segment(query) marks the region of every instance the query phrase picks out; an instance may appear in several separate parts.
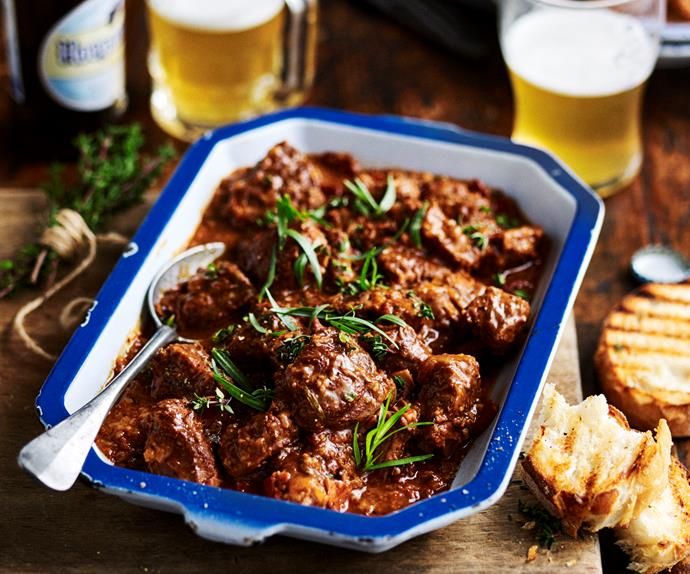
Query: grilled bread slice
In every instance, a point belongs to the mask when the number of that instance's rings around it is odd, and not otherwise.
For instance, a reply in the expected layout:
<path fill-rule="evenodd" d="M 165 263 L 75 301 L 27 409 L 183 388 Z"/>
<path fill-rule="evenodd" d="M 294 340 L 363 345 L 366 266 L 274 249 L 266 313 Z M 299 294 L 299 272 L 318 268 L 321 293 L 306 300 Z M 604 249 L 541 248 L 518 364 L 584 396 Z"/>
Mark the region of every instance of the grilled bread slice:
<path fill-rule="evenodd" d="M 602 388 L 609 401 L 626 415 L 633 426 L 642 429 L 653 429 L 661 417 L 667 420 L 673 436 L 690 436 L 690 283 L 674 285 L 649 284 L 630 294 L 610 313 L 605 323 L 595 358 L 595 362 Z"/>
<path fill-rule="evenodd" d="M 614 527 L 621 545 L 632 557 L 631 568 L 640 573 L 655 574 L 673 566 L 690 555 L 690 479 L 685 468 L 671 453 L 672 444 L 669 430 L 664 420 L 659 421 L 655 440 L 651 433 L 631 430 L 624 415 L 614 407 L 609 406 L 603 396 L 590 397 L 578 405 L 570 406 L 550 384 L 544 391 L 541 427 L 523 464 L 526 483 L 548 510 L 560 519 L 566 532 L 574 536 L 581 527 L 594 532 L 604 527 Z"/>
<path fill-rule="evenodd" d="M 673 566 L 688 555 L 690 547 L 690 478 L 685 467 L 677 459 L 673 457 L 668 473 L 668 483 L 661 494 L 642 509 L 639 515 L 632 519 L 626 528 L 616 528 L 618 543 L 632 558 L 629 569 L 646 574 L 661 572 Z"/>
<path fill-rule="evenodd" d="M 561 521 L 565 531 L 575 537 L 581 527 L 593 533 L 605 527 L 624 526 L 664 490 L 672 443 L 668 428 L 664 421 L 660 422 L 655 441 L 651 432 L 631 431 L 624 416 L 614 407 L 609 406 L 602 395 L 588 398 L 579 405 L 570 406 L 551 384 L 546 386 L 543 397 L 542 425 L 523 464 L 526 483 L 548 510 Z"/>

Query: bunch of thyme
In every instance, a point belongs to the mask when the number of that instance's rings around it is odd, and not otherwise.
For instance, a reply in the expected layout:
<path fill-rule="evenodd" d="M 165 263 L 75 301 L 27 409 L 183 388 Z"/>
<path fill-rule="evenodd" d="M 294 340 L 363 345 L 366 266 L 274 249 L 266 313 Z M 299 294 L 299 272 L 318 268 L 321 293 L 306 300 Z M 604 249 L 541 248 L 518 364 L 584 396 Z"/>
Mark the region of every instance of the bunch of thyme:
<path fill-rule="evenodd" d="M 75 182 L 66 177 L 64 165 L 56 164 L 51 167 L 50 178 L 43 190 L 49 202 L 49 214 L 45 224 L 46 228 L 56 225 L 55 217 L 61 209 L 70 209 L 79 213 L 93 233 L 99 232 L 112 214 L 140 202 L 145 192 L 160 174 L 162 169 L 176 154 L 170 144 L 159 147 L 151 157 L 140 153 L 145 141 L 139 124 L 110 126 L 98 132 L 78 135 L 74 143 L 79 152 Z M 0 260 L 0 299 L 23 287 L 42 285 L 48 287 L 54 282 L 60 261 L 56 253 L 37 241 L 24 246 L 10 259 Z"/>

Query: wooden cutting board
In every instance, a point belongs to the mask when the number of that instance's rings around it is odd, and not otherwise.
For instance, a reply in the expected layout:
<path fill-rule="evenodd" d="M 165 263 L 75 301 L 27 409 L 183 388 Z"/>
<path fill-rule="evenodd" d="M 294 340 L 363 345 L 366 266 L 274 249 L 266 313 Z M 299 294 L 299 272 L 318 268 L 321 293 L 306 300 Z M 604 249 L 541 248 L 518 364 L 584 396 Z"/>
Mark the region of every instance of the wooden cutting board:
<path fill-rule="evenodd" d="M 279 537 L 252 548 L 235 548 L 205 541 L 195 536 L 179 516 L 136 507 L 80 483 L 66 493 L 55 493 L 37 484 L 16 466 L 16 456 L 21 446 L 42 430 L 32 405 L 51 364 L 28 353 L 10 330 L 11 321 L 19 306 L 33 294 L 23 293 L 14 298 L 0 301 L 0 464 L 0 510 L 0 572 L 151 572 L 230 571 L 234 574 L 269 571 L 274 574 L 292 572 L 445 573 L 602 573 L 598 537 L 588 537 L 577 541 L 560 535 L 550 552 L 540 549 L 535 560 L 527 562 L 528 549 L 535 544 L 535 531 L 522 528 L 527 520 L 518 512 L 518 500 L 531 505 L 534 501 L 517 471 L 505 496 L 492 508 L 443 529 L 414 539 L 387 553 L 372 555 Z M 72 287 L 31 316 L 31 329 L 50 350 L 58 352 L 69 336 L 60 330 L 56 319 L 62 306 L 73 297 L 93 294 L 117 259 L 117 249 L 104 247 L 92 269 Z M 0 190 L 0 258 L 7 256 L 31 236 L 45 208 L 39 193 L 26 190 Z M 574 323 L 569 321 L 548 379 L 572 402 L 582 399 Z M 114 227 L 131 235 L 146 210 L 144 205 L 120 217 Z"/>

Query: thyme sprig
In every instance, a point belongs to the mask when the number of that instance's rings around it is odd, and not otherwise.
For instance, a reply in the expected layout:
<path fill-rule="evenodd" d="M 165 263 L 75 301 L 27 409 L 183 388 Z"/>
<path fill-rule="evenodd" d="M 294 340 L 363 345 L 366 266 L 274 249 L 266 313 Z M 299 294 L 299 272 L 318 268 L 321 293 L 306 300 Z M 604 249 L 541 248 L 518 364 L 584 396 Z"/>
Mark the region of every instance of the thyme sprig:
<path fill-rule="evenodd" d="M 190 405 L 194 411 L 202 411 L 206 410 L 212 406 L 217 406 L 221 412 L 226 412 L 233 414 L 234 412 L 231 406 L 231 398 L 226 398 L 224 392 L 219 388 L 215 388 L 215 397 L 200 396 L 196 392 L 194 395 L 194 399 L 190 401 Z"/>
<path fill-rule="evenodd" d="M 79 213 L 89 228 L 96 233 L 102 230 L 111 215 L 140 202 L 144 194 L 175 154 L 171 145 L 160 146 L 151 156 L 142 154 L 144 138 L 139 124 L 111 126 L 97 132 L 78 136 L 74 142 L 79 154 L 74 184 L 65 176 L 63 164 L 51 165 L 50 178 L 43 189 L 49 204 L 49 213 L 45 227 L 56 226 L 56 215 L 62 209 L 71 209 Z M 41 284 L 50 287 L 56 276 L 60 261 L 56 253 L 37 242 L 23 246 L 12 258 L 0 261 L 0 299 L 23 287 L 29 287 Z"/>
<path fill-rule="evenodd" d="M 395 426 L 412 405 L 407 404 L 397 411 L 389 415 L 389 410 L 392 392 L 380 407 L 376 425 L 365 434 L 364 449 L 359 446 L 359 423 L 356 424 L 353 434 L 353 453 L 356 465 L 361 468 L 365 473 L 381 469 L 413 463 L 430 459 L 434 454 L 417 455 L 381 462 L 377 462 L 383 454 L 380 450 L 381 445 L 399 432 L 433 424 L 432 422 L 414 422 L 394 429 Z"/>

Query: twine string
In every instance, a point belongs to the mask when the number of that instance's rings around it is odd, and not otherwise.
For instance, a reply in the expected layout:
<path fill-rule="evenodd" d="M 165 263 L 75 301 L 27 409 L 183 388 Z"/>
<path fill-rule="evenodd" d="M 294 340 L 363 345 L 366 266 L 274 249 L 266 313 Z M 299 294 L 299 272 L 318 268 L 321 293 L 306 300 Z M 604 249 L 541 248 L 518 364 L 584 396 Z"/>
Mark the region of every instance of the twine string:
<path fill-rule="evenodd" d="M 14 330 L 27 348 L 35 354 L 51 361 L 56 359 L 55 355 L 48 352 L 28 333 L 25 323 L 27 317 L 84 272 L 93 262 L 97 254 L 97 242 L 102 241 L 118 245 L 127 243 L 127 238 L 117 233 L 110 233 L 102 235 L 95 235 L 78 212 L 70 209 L 60 209 L 55 218 L 55 224 L 44 231 L 40 239 L 40 244 L 56 253 L 60 259 L 67 261 L 75 260 L 80 254 L 85 252 L 84 256 L 74 268 L 42 294 L 22 306 L 14 318 L 13 325 Z M 93 298 L 79 297 L 68 303 L 62 311 L 59 320 L 61 327 L 66 330 L 74 327 L 81 319 L 86 311 L 93 303 Z"/>

